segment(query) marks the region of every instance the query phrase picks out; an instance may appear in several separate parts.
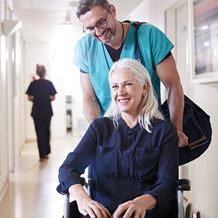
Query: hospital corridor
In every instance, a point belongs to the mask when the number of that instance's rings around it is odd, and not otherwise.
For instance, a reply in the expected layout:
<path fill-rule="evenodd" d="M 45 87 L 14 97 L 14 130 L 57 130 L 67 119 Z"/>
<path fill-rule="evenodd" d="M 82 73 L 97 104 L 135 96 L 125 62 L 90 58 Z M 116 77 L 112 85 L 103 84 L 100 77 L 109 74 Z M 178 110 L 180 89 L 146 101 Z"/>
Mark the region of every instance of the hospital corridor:
<path fill-rule="evenodd" d="M 80 0 L 0 0 L 0 161 L 0 218 L 62 218 L 64 214 L 65 195 L 59 194 L 56 189 L 59 183 L 58 178 L 59 168 L 69 152 L 73 150 L 80 141 L 89 126 L 83 109 L 84 88 L 81 84 L 82 76 L 89 73 L 95 75 L 89 80 L 93 82 L 97 78 L 96 87 L 101 87 L 92 94 L 101 93 L 101 88 L 104 82 L 94 74 L 101 73 L 100 67 L 109 69 L 114 60 L 110 59 L 109 46 L 101 42 L 102 56 L 94 54 L 88 48 L 80 57 L 81 61 L 88 62 L 92 57 L 91 66 L 84 65 L 88 72 L 76 65 L 76 44 L 87 36 L 96 34 L 97 30 L 107 28 L 109 22 L 115 22 L 109 10 L 98 20 L 90 20 L 90 25 L 84 25 L 75 13 Z M 134 35 L 134 38 L 124 38 L 129 34 L 134 34 L 128 28 L 132 23 L 123 25 L 124 21 L 139 21 L 157 28 L 166 35 L 172 45 L 171 50 L 166 54 L 174 57 L 184 94 L 191 99 L 210 116 L 212 135 L 210 145 L 200 157 L 179 166 L 179 179 L 189 179 L 191 186 L 191 190 L 183 193 L 184 205 L 191 205 L 191 216 L 179 217 L 177 218 L 199 218 L 198 213 L 200 213 L 200 218 L 218 218 L 218 169 L 218 110 L 218 0 L 107 0 L 112 4 L 113 14 L 116 18 L 118 26 L 123 32 L 119 34 L 121 44 L 119 58 L 121 57 L 122 49 L 127 49 L 138 35 Z M 53 91 L 47 99 L 53 111 L 53 116 L 49 114 L 51 152 L 41 154 L 38 145 L 36 129 L 37 119 L 33 120 L 32 111 L 33 101 L 31 93 L 33 89 L 29 88 L 31 84 L 41 79 L 41 76 L 49 81 Z M 161 104 L 165 101 L 172 90 L 164 88 L 166 84 L 160 83 Z M 165 50 L 158 38 L 145 43 L 149 43 L 153 46 L 151 50 L 159 46 L 161 50 Z M 158 69 L 158 66 L 164 58 L 150 67 Z M 163 74 L 170 72 L 171 68 L 165 67 Z M 145 49 L 141 53 L 146 55 L 151 52 Z M 105 58 L 106 65 L 98 65 Z M 100 103 L 100 98 L 96 97 L 95 101 Z M 86 46 L 90 46 L 90 39 Z M 101 99 L 106 97 L 102 94 Z M 95 72 L 96 64 L 98 68 Z"/>
<path fill-rule="evenodd" d="M 35 218 L 39 217 L 50 218 L 62 217 L 64 210 L 64 196 L 59 194 L 55 191 L 58 183 L 57 176 L 57 170 L 60 165 L 63 161 L 68 152 L 70 152 L 78 141 L 79 137 L 68 136 L 64 139 L 52 140 L 52 153 L 49 159 L 42 162 L 38 162 L 38 154 L 36 148 L 36 143 L 32 142 L 26 143 L 20 154 L 18 162 L 16 171 L 12 174 L 10 179 L 10 183 L 4 196 L 0 204 L 1 217 L 8 218 L 16 217 L 25 218 Z"/>

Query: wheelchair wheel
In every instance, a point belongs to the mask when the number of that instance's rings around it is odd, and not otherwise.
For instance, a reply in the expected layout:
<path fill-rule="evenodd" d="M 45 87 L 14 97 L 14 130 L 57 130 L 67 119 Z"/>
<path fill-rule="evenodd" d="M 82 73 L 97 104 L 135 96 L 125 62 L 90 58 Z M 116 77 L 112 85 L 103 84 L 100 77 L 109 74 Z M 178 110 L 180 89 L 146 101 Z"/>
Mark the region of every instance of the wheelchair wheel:
<path fill-rule="evenodd" d="M 192 207 L 191 203 L 189 203 L 186 208 L 185 213 L 185 218 L 193 218 Z"/>

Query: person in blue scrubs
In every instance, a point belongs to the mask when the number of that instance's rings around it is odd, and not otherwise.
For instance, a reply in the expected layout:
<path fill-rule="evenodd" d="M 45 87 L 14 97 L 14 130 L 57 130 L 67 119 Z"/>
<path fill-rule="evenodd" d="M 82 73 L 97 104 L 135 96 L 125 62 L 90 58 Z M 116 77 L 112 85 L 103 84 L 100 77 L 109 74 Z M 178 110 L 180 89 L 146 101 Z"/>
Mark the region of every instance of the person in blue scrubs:
<path fill-rule="evenodd" d="M 28 100 L 32 102 L 33 104 L 31 114 L 32 118 L 33 117 L 36 134 L 37 138 L 37 142 L 39 155 L 39 161 L 42 161 L 48 158 L 51 151 L 50 140 L 50 127 L 51 119 L 53 115 L 53 112 L 51 102 L 55 100 L 55 96 L 57 92 L 52 82 L 46 79 L 45 78 L 46 74 L 46 70 L 44 65 L 41 65 L 37 64 L 36 67 L 36 73 L 39 77 L 39 79 L 32 81 L 29 85 L 27 89 L 26 93 L 28 96 Z"/>
<path fill-rule="evenodd" d="M 179 146 L 186 146 L 189 140 L 183 132 L 182 124 L 184 105 L 184 95 L 178 72 L 177 71 L 175 61 L 171 53 L 173 45 L 164 33 L 154 26 L 148 23 L 141 24 L 137 31 L 137 38 L 136 35 L 136 28 L 132 22 L 121 22 L 116 19 L 117 12 L 115 6 L 106 0 L 80 0 L 77 9 L 77 16 L 83 24 L 83 29 L 86 34 L 77 42 L 74 53 L 75 54 L 74 63 L 80 68 L 81 85 L 83 92 L 83 106 L 84 114 L 88 122 L 90 122 L 97 117 L 103 116 L 111 101 L 109 84 L 107 79 L 109 70 L 114 61 L 124 58 L 139 58 L 135 51 L 135 43 L 138 39 L 138 44 L 141 62 L 149 72 L 159 103 L 160 103 L 160 81 L 164 84 L 168 97 L 168 101 L 171 121 L 177 129 L 177 133 L 179 137 Z"/>
<path fill-rule="evenodd" d="M 149 74 L 142 64 L 136 60 L 127 58 L 114 63 L 109 73 L 109 82 L 112 98 L 112 102 L 104 117 L 94 119 L 79 143 L 73 152 L 69 153 L 65 160 L 59 169 L 59 184 L 57 188 L 58 192 L 64 194 L 70 193 L 77 203 L 79 211 L 83 216 L 94 218 L 105 218 L 109 217 L 118 218 L 122 217 L 127 218 L 133 217 L 136 218 L 169 218 L 173 217 L 176 207 L 175 201 L 176 197 L 176 193 L 178 168 L 177 158 L 178 138 L 176 130 L 171 122 L 165 121 L 159 109 L 158 102 L 155 95 Z M 83 188 L 83 179 L 81 176 L 86 168 L 91 165 L 92 170 L 91 191 L 91 197 Z"/>

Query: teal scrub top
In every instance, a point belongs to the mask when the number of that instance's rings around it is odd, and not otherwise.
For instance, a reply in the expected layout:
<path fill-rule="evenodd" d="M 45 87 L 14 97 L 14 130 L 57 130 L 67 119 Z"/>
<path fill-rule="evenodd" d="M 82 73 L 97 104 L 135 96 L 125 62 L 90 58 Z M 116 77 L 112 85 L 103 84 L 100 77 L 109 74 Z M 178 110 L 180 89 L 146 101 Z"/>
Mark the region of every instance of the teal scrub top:
<path fill-rule="evenodd" d="M 101 109 L 102 115 L 105 113 L 109 106 L 111 101 L 111 97 L 109 84 L 108 79 L 108 74 L 109 70 L 113 63 L 113 61 L 104 44 L 91 35 L 87 34 L 78 41 L 75 47 L 74 56 L 74 63 L 84 72 L 89 74 L 94 90 L 99 102 Z M 160 102 L 160 80 L 157 74 L 156 69 L 156 65 L 160 63 L 171 50 L 173 47 L 173 45 L 164 33 L 162 32 L 156 27 L 148 23 L 143 23 L 138 30 L 138 40 L 139 48 L 140 52 L 141 62 L 148 71 L 151 77 L 152 83 L 158 99 Z M 135 27 L 131 24 L 126 36 L 120 56 L 120 59 L 125 58 L 131 58 L 135 59 Z"/>

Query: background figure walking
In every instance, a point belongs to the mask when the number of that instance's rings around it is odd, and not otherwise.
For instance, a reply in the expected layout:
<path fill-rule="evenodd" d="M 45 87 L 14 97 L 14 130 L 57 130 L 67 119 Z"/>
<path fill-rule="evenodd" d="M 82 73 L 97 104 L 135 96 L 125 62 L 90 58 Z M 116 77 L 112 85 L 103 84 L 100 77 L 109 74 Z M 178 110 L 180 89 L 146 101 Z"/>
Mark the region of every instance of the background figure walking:
<path fill-rule="evenodd" d="M 46 72 L 45 66 L 37 64 L 36 67 L 36 73 L 39 77 L 39 79 L 32 81 L 29 86 L 26 92 L 28 96 L 28 100 L 33 102 L 32 110 L 31 112 L 31 116 L 33 117 L 37 140 L 39 155 L 39 161 L 43 161 L 44 159 L 48 159 L 48 155 L 49 155 L 51 151 L 50 142 L 50 126 L 51 118 L 53 115 L 51 101 L 55 100 L 55 94 L 57 93 L 55 88 L 52 82 L 46 79 L 45 80 Z"/>

